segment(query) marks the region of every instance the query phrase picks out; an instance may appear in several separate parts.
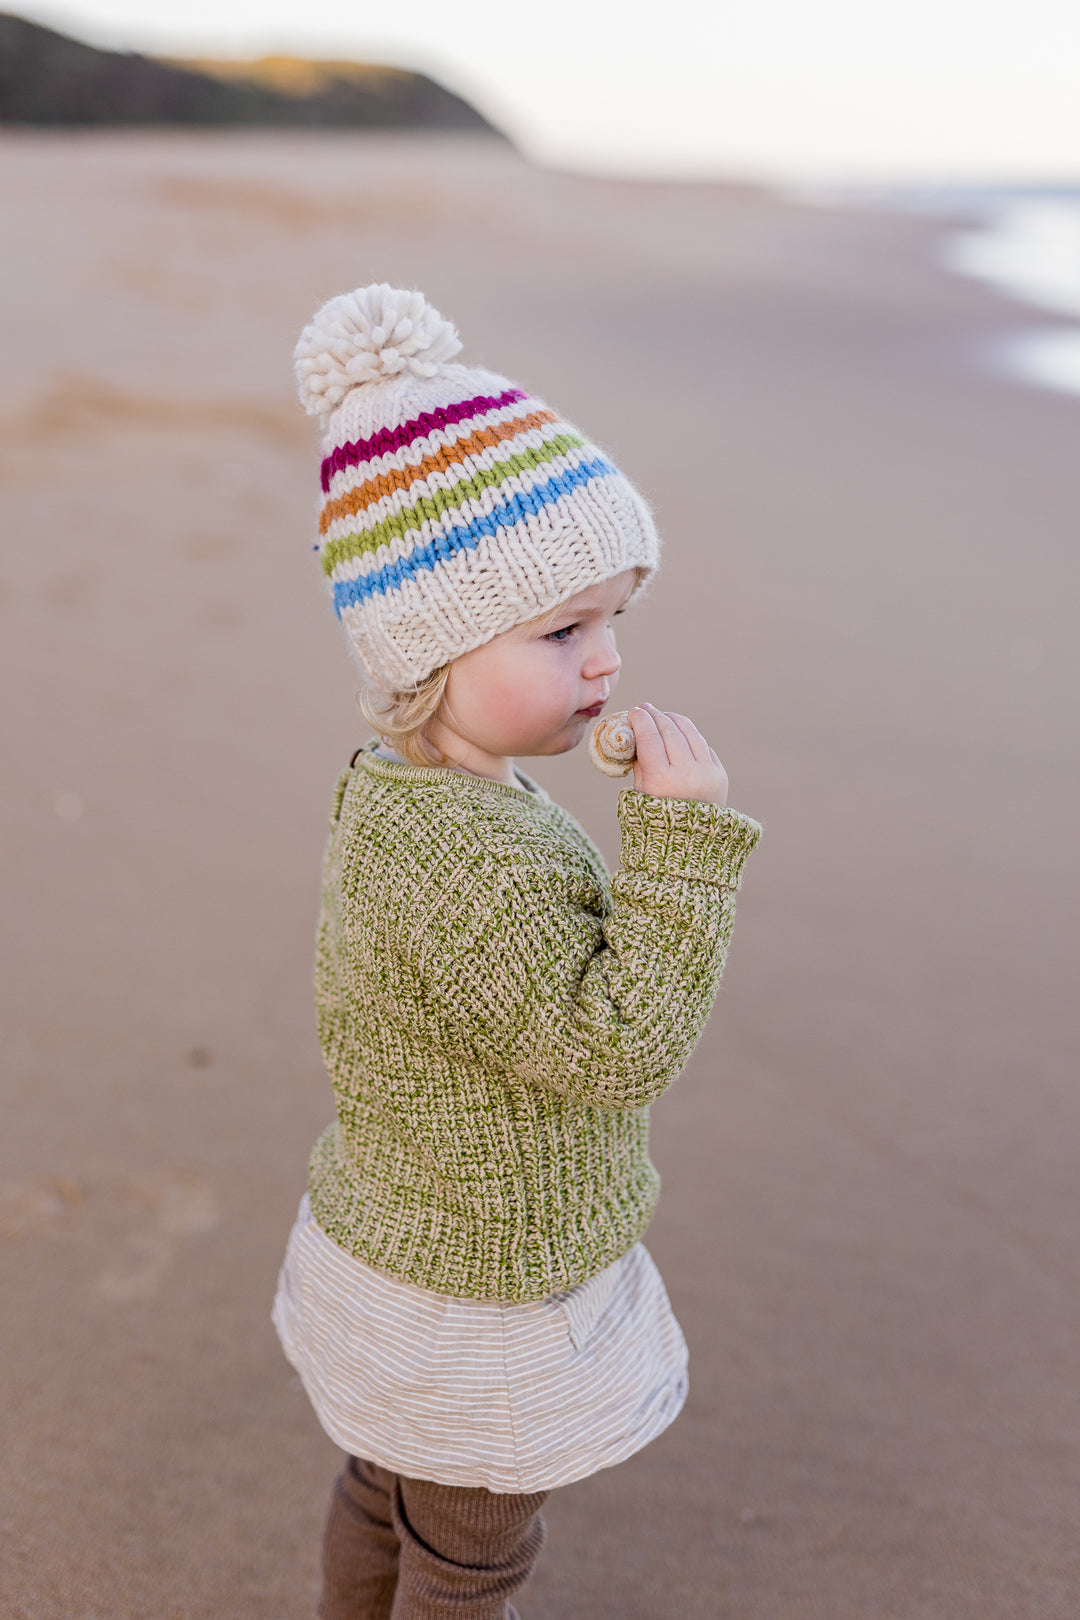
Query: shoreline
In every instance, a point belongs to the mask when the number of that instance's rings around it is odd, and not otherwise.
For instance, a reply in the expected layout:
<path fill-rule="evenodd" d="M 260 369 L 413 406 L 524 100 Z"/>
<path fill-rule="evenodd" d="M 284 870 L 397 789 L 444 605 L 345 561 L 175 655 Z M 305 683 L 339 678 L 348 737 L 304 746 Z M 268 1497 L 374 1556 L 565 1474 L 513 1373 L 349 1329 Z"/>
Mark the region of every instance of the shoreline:
<path fill-rule="evenodd" d="M 864 186 L 811 188 L 805 194 L 811 204 L 815 197 L 948 223 L 935 257 L 945 271 L 980 282 L 1020 308 L 1050 313 L 1063 324 L 1033 326 L 1017 321 L 1014 330 L 987 343 L 978 358 L 991 371 L 1029 385 L 1075 395 L 1080 393 L 1080 228 L 1080 184 L 942 184 L 935 186 Z"/>

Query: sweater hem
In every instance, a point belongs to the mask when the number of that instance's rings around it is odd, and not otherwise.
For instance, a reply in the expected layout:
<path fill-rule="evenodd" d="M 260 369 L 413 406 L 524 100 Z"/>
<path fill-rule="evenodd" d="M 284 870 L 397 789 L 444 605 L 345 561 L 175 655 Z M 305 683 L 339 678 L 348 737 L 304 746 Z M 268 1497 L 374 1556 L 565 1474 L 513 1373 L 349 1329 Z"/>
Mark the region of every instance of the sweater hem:
<path fill-rule="evenodd" d="M 467 1232 L 468 1245 L 452 1221 L 429 1218 L 410 1230 L 408 1245 L 367 1241 L 351 1220 L 347 1201 L 325 1196 L 325 1183 L 315 1175 L 309 1175 L 308 1191 L 313 1217 L 326 1236 L 351 1257 L 396 1279 L 444 1296 L 516 1304 L 534 1303 L 574 1289 L 623 1257 L 644 1235 L 654 1215 L 659 1195 L 659 1179 L 654 1170 L 655 1182 L 649 1186 L 633 1221 L 623 1223 L 589 1246 L 587 1258 L 580 1264 L 490 1266 L 482 1270 L 470 1265 L 466 1276 L 460 1263 L 440 1263 L 444 1256 L 459 1256 L 465 1246 L 475 1247 L 478 1235 L 473 1228 Z M 544 1251 L 536 1244 L 531 1255 L 540 1256 Z"/>

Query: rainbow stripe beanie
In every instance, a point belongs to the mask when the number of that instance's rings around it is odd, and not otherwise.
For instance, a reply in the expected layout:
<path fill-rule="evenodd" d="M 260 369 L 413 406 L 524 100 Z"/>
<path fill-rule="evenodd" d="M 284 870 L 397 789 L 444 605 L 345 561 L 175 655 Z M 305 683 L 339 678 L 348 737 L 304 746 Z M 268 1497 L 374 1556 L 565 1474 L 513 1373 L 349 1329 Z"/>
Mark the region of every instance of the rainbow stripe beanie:
<path fill-rule="evenodd" d="M 462 346 L 455 330 L 419 293 L 378 284 L 335 297 L 320 310 L 301 335 L 294 354 L 301 401 L 323 428 L 319 538 L 316 544 L 338 616 L 370 686 L 382 693 L 411 690 L 434 669 L 598 582 L 633 566 L 643 570 L 639 591 L 658 566 L 660 543 L 645 501 L 603 452 L 538 399 L 501 376 L 454 362 Z"/>

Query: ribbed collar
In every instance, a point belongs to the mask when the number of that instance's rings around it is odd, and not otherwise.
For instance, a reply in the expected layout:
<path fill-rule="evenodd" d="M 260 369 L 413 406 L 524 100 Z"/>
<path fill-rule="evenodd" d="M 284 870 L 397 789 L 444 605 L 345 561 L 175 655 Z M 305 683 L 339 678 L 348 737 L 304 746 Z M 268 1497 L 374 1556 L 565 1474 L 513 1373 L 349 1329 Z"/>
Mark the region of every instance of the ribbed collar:
<path fill-rule="evenodd" d="M 552 800 L 544 788 L 516 765 L 515 774 L 526 786 L 513 786 L 454 767 L 437 766 L 423 767 L 384 758 L 377 754 L 378 738 L 371 738 L 356 752 L 353 763 L 366 769 L 370 774 L 388 776 L 393 779 L 419 784 L 425 782 L 449 787 L 467 793 L 485 793 L 509 794 L 533 803 L 552 804 Z"/>

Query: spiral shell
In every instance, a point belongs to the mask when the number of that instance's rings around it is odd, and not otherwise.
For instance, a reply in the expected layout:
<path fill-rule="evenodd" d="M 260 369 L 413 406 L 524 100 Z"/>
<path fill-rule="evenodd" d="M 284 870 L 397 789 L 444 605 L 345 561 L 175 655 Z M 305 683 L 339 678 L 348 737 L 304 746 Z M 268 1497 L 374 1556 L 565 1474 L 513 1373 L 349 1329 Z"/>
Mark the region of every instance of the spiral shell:
<path fill-rule="evenodd" d="M 627 711 L 620 711 L 599 719 L 589 738 L 589 755 L 594 765 L 603 773 L 612 778 L 623 777 L 632 770 L 636 757 L 636 739 Z"/>

